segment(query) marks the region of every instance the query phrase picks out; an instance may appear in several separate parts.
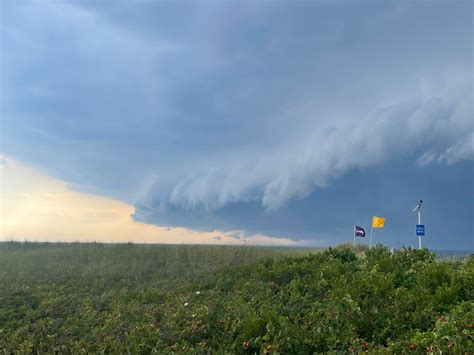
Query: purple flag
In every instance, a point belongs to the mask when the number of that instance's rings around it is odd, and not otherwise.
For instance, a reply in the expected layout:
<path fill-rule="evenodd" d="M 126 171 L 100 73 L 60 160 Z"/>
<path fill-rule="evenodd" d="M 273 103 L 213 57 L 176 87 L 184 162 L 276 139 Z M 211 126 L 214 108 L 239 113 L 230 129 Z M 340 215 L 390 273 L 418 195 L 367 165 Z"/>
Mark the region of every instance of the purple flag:
<path fill-rule="evenodd" d="M 365 230 L 361 227 L 356 225 L 354 229 L 355 237 L 365 237 Z"/>

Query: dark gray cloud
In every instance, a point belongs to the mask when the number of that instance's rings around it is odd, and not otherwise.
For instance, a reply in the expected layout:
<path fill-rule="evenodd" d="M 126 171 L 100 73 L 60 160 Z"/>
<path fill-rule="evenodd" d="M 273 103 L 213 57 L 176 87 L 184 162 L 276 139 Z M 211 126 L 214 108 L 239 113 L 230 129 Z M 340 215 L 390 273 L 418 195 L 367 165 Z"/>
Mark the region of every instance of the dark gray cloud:
<path fill-rule="evenodd" d="M 469 175 L 473 157 L 472 62 L 472 8 L 468 2 L 377 3 L 281 2 L 250 3 L 232 2 L 141 2 L 3 2 L 1 23 L 2 69 L 2 152 L 35 164 L 79 190 L 112 196 L 136 205 L 134 218 L 148 223 L 185 226 L 201 229 L 238 229 L 323 240 L 342 234 L 332 228 L 332 209 L 341 211 L 339 226 L 347 225 L 347 220 L 359 216 L 340 206 L 346 195 L 391 179 L 390 165 L 396 164 L 403 171 L 420 173 L 427 182 L 416 189 L 408 189 L 409 175 L 400 175 L 400 186 L 390 185 L 390 194 L 407 198 L 397 208 L 416 201 L 423 190 L 435 199 L 437 189 L 429 175 L 447 176 L 442 187 L 458 197 L 458 176 Z M 454 217 L 446 223 L 462 227 L 465 247 L 472 239 L 472 223 Z M 364 199 L 369 215 L 380 209 L 377 196 Z M 459 197 L 472 214 L 471 196 Z M 353 175 L 363 174 L 364 180 L 359 182 Z M 333 187 L 345 182 L 343 191 Z"/>

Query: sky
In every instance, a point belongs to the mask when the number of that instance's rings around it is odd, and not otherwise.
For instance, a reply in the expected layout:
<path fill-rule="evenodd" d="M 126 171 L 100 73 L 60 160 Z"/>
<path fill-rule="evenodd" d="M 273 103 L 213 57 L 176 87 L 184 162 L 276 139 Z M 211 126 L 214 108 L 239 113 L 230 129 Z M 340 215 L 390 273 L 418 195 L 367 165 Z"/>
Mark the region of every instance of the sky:
<path fill-rule="evenodd" d="M 66 183 L 46 175 L 36 169 L 9 158 L 1 157 L 0 213 L 2 217 L 0 240 L 38 242 L 85 242 L 128 243 L 204 244 L 306 246 L 307 241 L 278 237 L 272 237 L 260 234 L 249 234 L 242 230 L 223 231 L 217 230 L 206 232 L 192 230 L 188 228 L 156 226 L 135 221 L 131 218 L 133 206 L 117 200 L 70 190 Z"/>
<path fill-rule="evenodd" d="M 435 249 L 474 249 L 473 5 L 471 1 L 256 1 L 176 1 L 0 1 L 0 71 L 1 107 L 0 133 L 1 239 L 130 241 L 192 243 L 240 243 L 325 246 L 352 241 L 354 223 L 365 228 L 368 235 L 373 215 L 386 217 L 386 227 L 374 231 L 374 244 L 417 246 L 415 234 L 416 214 L 411 211 L 420 198 L 424 200 L 422 221 L 426 226 L 425 246 Z"/>

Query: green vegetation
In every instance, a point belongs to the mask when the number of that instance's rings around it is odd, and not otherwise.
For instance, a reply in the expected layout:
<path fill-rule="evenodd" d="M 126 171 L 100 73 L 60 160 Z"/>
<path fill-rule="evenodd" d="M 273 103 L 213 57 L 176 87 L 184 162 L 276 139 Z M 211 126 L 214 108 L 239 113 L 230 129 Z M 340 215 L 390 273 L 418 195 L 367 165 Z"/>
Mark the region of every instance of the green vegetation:
<path fill-rule="evenodd" d="M 189 246 L 3 243 L 0 247 L 0 353 L 83 353 L 87 352 L 122 353 L 299 353 L 303 354 L 328 352 L 423 353 L 429 352 L 461 354 L 474 352 L 474 256 L 457 260 L 438 260 L 426 250 L 410 250 L 393 254 L 383 247 L 358 250 L 357 254 L 346 247 L 326 250 L 279 248 Z"/>

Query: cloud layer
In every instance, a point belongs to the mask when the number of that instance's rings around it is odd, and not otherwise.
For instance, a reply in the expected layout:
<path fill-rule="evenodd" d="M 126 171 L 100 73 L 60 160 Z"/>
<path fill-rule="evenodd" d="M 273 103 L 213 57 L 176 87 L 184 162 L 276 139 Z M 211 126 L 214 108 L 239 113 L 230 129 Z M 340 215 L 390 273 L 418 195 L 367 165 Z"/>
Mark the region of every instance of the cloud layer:
<path fill-rule="evenodd" d="M 336 209 L 349 218 L 352 210 L 341 208 L 342 192 L 323 195 L 343 182 L 351 195 L 362 187 L 348 176 L 367 173 L 366 187 L 391 178 L 376 175 L 396 165 L 404 172 L 416 170 L 421 174 L 452 174 L 455 164 L 466 174 L 473 159 L 472 10 L 469 3 L 329 3 L 323 2 L 205 3 L 119 2 L 2 3 L 1 33 L 2 59 L 2 151 L 34 165 L 67 182 L 73 189 L 116 198 L 135 206 L 134 219 L 147 223 L 205 229 L 243 230 L 296 238 L 309 236 L 318 241 L 337 231 L 328 229 L 329 210 Z M 446 187 L 454 196 L 461 185 L 445 180 Z M 401 182 L 396 193 L 415 200 Z M 376 196 L 364 200 L 374 208 L 380 204 Z M 472 225 L 464 222 L 463 233 L 472 233 Z M 309 217 L 309 213 L 316 209 L 320 215 Z M 435 186 L 423 193 L 435 194 Z M 473 204 L 465 201 L 468 210 Z"/>
<path fill-rule="evenodd" d="M 2 218 L 0 224 L 0 241 L 13 240 L 19 241 L 114 242 L 122 242 L 179 244 L 183 243 L 194 244 L 270 245 L 304 246 L 306 242 L 268 236 L 261 234 L 250 234 L 240 230 L 202 232 L 181 228 L 157 227 L 133 221 L 130 217 L 133 207 L 119 201 L 71 191 L 64 183 L 42 174 L 35 170 L 16 161 L 0 156 L 0 161 L 8 162 L 0 172 L 1 189 L 0 190 L 0 211 Z"/>
<path fill-rule="evenodd" d="M 421 154 L 417 161 L 422 166 L 437 162 L 450 164 L 464 160 L 474 159 L 471 91 L 468 71 L 453 83 L 433 95 L 420 100 L 397 103 L 379 108 L 359 119 L 350 118 L 339 122 L 332 126 L 318 126 L 318 131 L 311 133 L 303 131 L 297 139 L 289 142 L 273 151 L 257 157 L 234 159 L 230 157 L 226 160 L 238 163 L 228 166 L 222 162 L 223 168 L 207 171 L 202 174 L 181 180 L 173 189 L 168 203 L 188 209 L 204 208 L 209 209 L 218 209 L 230 203 L 254 201 L 259 201 L 265 209 L 272 210 L 279 209 L 291 199 L 307 197 L 316 187 L 324 187 L 338 177 L 353 169 L 361 169 L 389 162 L 394 159 L 408 157 Z"/>

